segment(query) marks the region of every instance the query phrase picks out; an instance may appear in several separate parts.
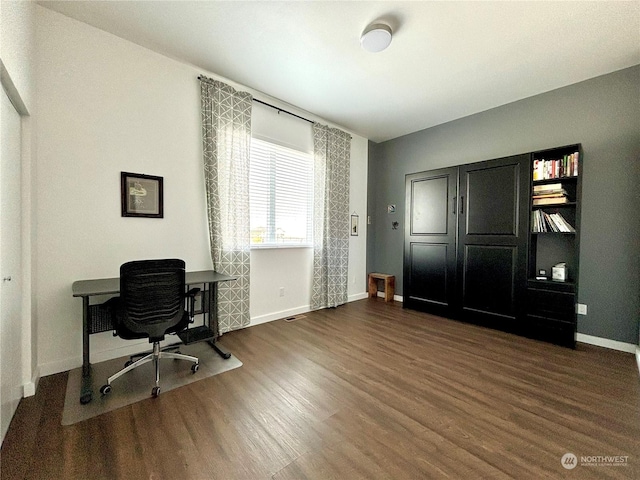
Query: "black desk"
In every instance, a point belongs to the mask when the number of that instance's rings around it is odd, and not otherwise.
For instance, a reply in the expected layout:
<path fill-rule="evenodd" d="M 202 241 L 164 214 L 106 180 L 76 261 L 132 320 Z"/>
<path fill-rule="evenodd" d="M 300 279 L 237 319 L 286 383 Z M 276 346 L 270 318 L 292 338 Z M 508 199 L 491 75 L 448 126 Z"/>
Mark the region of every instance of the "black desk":
<path fill-rule="evenodd" d="M 82 297 L 83 303 L 83 351 L 82 384 L 80 395 L 80 403 L 85 404 L 92 400 L 92 391 L 89 335 L 96 333 L 113 330 L 111 315 L 101 304 L 90 304 L 90 298 L 102 295 L 114 295 L 119 293 L 120 278 L 109 278 L 77 281 L 72 284 L 73 297 Z M 231 355 L 221 350 L 215 343 L 219 335 L 216 304 L 217 282 L 236 280 L 236 278 L 209 270 L 186 273 L 185 283 L 190 287 L 201 285 L 202 303 L 201 312 L 204 316 L 204 325 L 180 332 L 179 336 L 185 344 L 201 341 L 207 341 L 226 360 Z"/>

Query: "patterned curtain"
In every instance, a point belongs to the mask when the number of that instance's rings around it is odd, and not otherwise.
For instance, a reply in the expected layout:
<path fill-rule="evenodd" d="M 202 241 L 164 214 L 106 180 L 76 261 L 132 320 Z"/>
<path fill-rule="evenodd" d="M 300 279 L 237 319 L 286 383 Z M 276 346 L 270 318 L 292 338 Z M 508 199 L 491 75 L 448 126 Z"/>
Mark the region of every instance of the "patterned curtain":
<path fill-rule="evenodd" d="M 343 131 L 318 124 L 313 124 L 314 150 L 314 253 L 311 309 L 317 309 L 336 306 L 347 303 L 349 235 L 349 186 L 350 164 L 350 136 Z"/>
<path fill-rule="evenodd" d="M 236 277 L 236 281 L 219 283 L 217 301 L 219 334 L 250 325 L 249 301 L 250 235 L 249 199 L 249 161 L 251 133 L 251 118 L 252 96 L 245 92 L 239 92 L 224 83 L 201 76 L 201 92 L 204 168 L 209 231 L 212 263 L 215 271 Z"/>

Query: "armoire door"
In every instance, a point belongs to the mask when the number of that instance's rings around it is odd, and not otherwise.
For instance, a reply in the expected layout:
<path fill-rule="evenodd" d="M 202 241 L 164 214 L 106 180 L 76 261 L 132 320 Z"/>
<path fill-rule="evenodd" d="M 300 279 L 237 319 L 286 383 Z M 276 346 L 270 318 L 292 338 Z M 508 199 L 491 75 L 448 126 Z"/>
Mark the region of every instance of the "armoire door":
<path fill-rule="evenodd" d="M 458 276 L 461 314 L 466 319 L 497 325 L 509 329 L 519 327 L 515 320 L 522 317 L 526 284 L 527 244 L 528 238 L 529 167 L 530 155 L 527 154 L 472 164 L 459 167 L 460 177 L 458 216 Z"/>
<path fill-rule="evenodd" d="M 450 317 L 456 298 L 456 261 L 457 201 L 458 167 L 406 175 L 405 229 L 403 296 L 404 306 Z"/>

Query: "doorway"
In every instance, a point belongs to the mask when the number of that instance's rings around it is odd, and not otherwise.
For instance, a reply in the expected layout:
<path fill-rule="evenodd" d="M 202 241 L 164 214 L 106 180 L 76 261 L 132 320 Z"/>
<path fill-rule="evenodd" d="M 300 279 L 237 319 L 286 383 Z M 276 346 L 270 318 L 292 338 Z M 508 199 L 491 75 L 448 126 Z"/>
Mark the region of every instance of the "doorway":
<path fill-rule="evenodd" d="M 2 88 L 1 99 L 0 176 L 0 361 L 0 438 L 3 440 L 22 395 L 22 291 L 21 278 L 22 274 L 21 209 L 21 120 L 20 115 Z"/>

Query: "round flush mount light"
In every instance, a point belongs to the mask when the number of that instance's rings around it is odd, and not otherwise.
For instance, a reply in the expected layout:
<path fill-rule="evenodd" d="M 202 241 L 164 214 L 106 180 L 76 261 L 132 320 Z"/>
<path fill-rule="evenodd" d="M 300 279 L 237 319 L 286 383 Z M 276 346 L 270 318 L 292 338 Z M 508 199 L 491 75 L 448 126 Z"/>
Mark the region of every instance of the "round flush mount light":
<path fill-rule="evenodd" d="M 361 46 L 366 50 L 373 53 L 382 51 L 390 45 L 392 37 L 392 32 L 390 27 L 384 24 L 372 24 L 365 29 L 361 36 Z"/>

